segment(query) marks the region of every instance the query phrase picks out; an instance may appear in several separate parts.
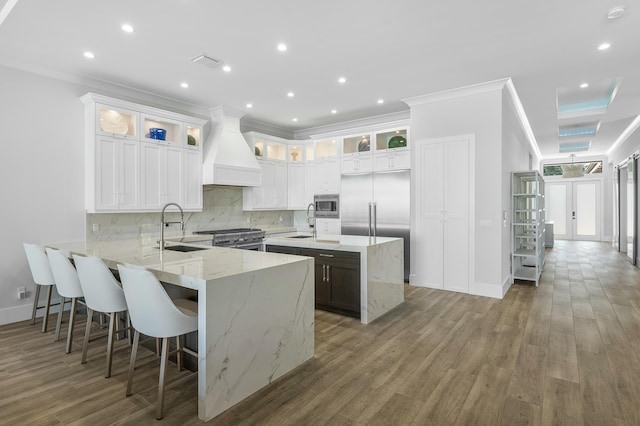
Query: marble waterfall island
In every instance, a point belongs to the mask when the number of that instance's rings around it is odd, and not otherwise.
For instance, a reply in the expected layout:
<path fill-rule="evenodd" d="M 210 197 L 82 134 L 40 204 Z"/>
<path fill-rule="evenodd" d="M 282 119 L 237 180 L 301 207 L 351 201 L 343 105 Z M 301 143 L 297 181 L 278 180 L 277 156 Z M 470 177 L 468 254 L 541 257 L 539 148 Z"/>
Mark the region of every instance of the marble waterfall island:
<path fill-rule="evenodd" d="M 68 250 L 75 254 L 101 257 L 110 268 L 116 269 L 119 262 L 142 266 L 154 272 L 162 282 L 198 291 L 198 415 L 201 420 L 207 421 L 314 357 L 314 259 L 297 256 L 214 247 L 192 252 L 160 251 L 156 246 L 137 240 L 103 241 L 47 244 L 51 247 Z"/>
<path fill-rule="evenodd" d="M 287 235 L 283 236 L 269 236 L 265 241 L 265 246 L 281 246 L 328 251 L 360 253 L 360 321 L 365 324 L 370 323 L 404 302 L 404 243 L 402 238 L 338 235 L 315 237 L 306 237 L 299 235 Z M 316 277 L 316 285 L 323 279 Z"/>

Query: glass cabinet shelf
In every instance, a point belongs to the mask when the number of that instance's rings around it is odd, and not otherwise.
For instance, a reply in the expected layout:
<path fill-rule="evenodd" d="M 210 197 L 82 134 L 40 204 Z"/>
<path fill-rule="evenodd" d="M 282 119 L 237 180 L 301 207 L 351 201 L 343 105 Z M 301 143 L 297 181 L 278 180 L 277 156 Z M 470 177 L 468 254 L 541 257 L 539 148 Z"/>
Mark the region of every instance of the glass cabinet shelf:
<path fill-rule="evenodd" d="M 181 126 L 179 122 L 160 117 L 156 117 L 147 115 L 142 115 L 143 139 L 147 141 L 154 142 L 176 145 L 181 145 L 183 144 L 180 137 L 181 131 L 180 133 Z"/>
<path fill-rule="evenodd" d="M 338 155 L 338 145 L 336 139 L 329 140 L 317 141 L 315 145 L 316 153 L 316 159 L 327 157 L 334 157 Z"/>
<path fill-rule="evenodd" d="M 405 148 L 408 146 L 407 129 L 400 129 L 396 130 L 386 132 L 377 133 L 375 138 L 376 142 L 375 148 L 377 151 L 391 149 Z"/>
<path fill-rule="evenodd" d="M 98 124 L 97 133 L 114 136 L 129 138 L 138 138 L 139 136 L 137 130 L 138 127 L 139 113 L 104 105 L 97 104 Z"/>
<path fill-rule="evenodd" d="M 202 142 L 201 139 L 201 127 L 195 127 L 188 125 L 186 127 L 186 132 L 187 134 L 185 144 L 187 147 L 197 148 L 201 147 Z"/>
<path fill-rule="evenodd" d="M 350 154 L 364 152 L 371 152 L 371 143 L 370 145 L 371 138 L 371 134 L 356 135 L 358 136 L 345 137 L 343 140 L 343 154 Z"/>

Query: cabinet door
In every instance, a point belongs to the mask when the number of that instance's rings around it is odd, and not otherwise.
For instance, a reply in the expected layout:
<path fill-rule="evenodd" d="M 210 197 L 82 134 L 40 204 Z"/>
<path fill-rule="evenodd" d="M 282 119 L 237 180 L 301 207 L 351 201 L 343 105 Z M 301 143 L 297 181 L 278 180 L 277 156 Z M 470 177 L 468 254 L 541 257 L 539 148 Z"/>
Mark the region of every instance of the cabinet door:
<path fill-rule="evenodd" d="M 163 146 L 152 143 L 141 143 L 141 208 L 149 210 L 161 209 L 163 203 L 163 181 L 164 177 L 163 164 Z"/>
<path fill-rule="evenodd" d="M 341 174 L 340 167 L 340 163 L 336 157 L 327 161 L 326 171 L 327 193 L 340 193 L 340 178 Z"/>
<path fill-rule="evenodd" d="M 298 210 L 306 208 L 307 204 L 305 204 L 305 164 L 302 163 L 298 164 L 288 164 L 287 177 L 287 186 L 288 190 L 287 199 L 287 205 L 288 209 L 298 209 Z"/>
<path fill-rule="evenodd" d="M 184 185 L 183 198 L 184 208 L 190 210 L 202 210 L 202 198 L 203 194 L 202 179 L 202 152 L 199 150 L 188 149 L 184 151 Z"/>
<path fill-rule="evenodd" d="M 271 252 L 285 254 L 300 255 L 301 253 L 301 248 L 295 247 L 284 246 L 272 245 L 267 245 L 265 249 L 267 252 Z"/>
<path fill-rule="evenodd" d="M 184 185 L 183 178 L 183 149 L 179 147 L 173 147 L 169 146 L 164 149 L 165 158 L 163 159 L 164 173 L 164 177 L 163 181 L 164 185 L 164 191 L 162 203 L 174 202 L 183 205 L 182 194 Z"/>
<path fill-rule="evenodd" d="M 360 282 L 359 265 L 347 265 L 337 261 L 333 261 L 328 264 L 328 279 L 330 286 L 330 292 L 331 296 L 330 305 L 336 308 L 360 314 Z"/>
<path fill-rule="evenodd" d="M 139 186 L 139 143 L 135 141 L 121 140 L 105 137 L 97 137 L 96 142 L 96 158 L 95 207 L 96 211 L 127 209 L 136 209 L 140 207 Z"/>
<path fill-rule="evenodd" d="M 258 198 L 254 198 L 254 208 L 270 208 L 274 206 L 275 202 L 275 189 L 274 185 L 275 179 L 275 163 L 271 162 L 262 162 L 262 179 L 260 188 L 262 192 L 258 194 Z"/>
<path fill-rule="evenodd" d="M 274 166 L 274 177 L 273 181 L 274 201 L 273 207 L 281 209 L 287 209 L 288 178 L 288 168 L 286 163 L 276 163 Z"/>
<path fill-rule="evenodd" d="M 314 197 L 316 188 L 315 185 L 315 176 L 316 172 L 315 165 L 312 161 L 311 163 L 305 163 L 305 193 L 304 208 L 306 209 L 308 205 L 314 202 Z"/>
<path fill-rule="evenodd" d="M 397 151 L 393 152 L 392 162 L 391 167 L 396 170 L 401 170 L 410 169 L 410 150 L 403 150 L 401 151 Z"/>

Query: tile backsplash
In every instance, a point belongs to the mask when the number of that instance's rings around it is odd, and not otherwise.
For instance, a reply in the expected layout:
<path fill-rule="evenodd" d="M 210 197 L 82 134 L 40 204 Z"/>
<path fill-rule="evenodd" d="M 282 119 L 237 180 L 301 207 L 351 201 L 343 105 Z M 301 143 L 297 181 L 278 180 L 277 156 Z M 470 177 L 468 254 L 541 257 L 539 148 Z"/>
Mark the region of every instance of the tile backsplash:
<path fill-rule="evenodd" d="M 250 212 L 242 210 L 243 202 L 243 189 L 239 187 L 207 185 L 203 190 L 203 212 L 185 212 L 184 218 L 185 222 L 184 235 L 191 235 L 194 231 L 249 227 L 265 229 L 283 228 L 292 227 L 294 223 L 294 211 L 258 211 Z M 155 213 L 114 213 L 86 214 L 86 241 L 125 239 L 141 239 L 158 240 L 160 233 L 160 212 Z M 173 224 L 165 229 L 165 237 L 175 237 L 183 235 L 178 224 Z M 179 211 L 174 207 L 169 207 L 165 213 L 165 220 L 179 219 Z"/>

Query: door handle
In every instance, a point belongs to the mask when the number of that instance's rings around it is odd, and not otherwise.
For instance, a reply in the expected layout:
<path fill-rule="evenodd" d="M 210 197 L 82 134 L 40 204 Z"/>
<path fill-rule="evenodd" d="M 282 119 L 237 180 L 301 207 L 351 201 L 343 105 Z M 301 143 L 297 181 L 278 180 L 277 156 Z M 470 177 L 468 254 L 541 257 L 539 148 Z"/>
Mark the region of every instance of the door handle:
<path fill-rule="evenodd" d="M 327 271 L 327 278 L 326 282 L 330 282 L 331 277 L 330 279 L 331 268 L 330 270 L 331 265 L 326 265 Z"/>
<path fill-rule="evenodd" d="M 322 281 L 325 282 L 327 281 L 326 274 L 326 266 L 328 265 L 322 265 L 323 267 L 323 276 Z"/>
<path fill-rule="evenodd" d="M 574 211 L 572 211 L 572 219 L 576 219 L 576 212 Z"/>

